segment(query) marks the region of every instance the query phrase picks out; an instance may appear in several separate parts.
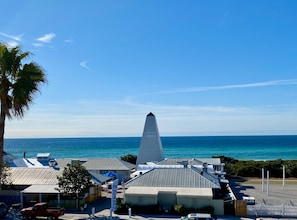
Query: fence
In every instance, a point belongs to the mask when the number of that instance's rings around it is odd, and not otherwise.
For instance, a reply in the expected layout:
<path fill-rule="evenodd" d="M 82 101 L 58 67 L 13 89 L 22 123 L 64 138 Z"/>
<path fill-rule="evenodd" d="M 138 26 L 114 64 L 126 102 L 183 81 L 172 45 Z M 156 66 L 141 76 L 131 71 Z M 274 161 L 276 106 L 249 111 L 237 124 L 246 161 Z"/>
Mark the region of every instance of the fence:
<path fill-rule="evenodd" d="M 280 205 L 276 206 L 259 204 L 260 205 L 248 205 L 247 208 L 247 215 L 254 216 L 273 216 L 292 217 L 297 217 L 297 206 L 284 205 Z"/>

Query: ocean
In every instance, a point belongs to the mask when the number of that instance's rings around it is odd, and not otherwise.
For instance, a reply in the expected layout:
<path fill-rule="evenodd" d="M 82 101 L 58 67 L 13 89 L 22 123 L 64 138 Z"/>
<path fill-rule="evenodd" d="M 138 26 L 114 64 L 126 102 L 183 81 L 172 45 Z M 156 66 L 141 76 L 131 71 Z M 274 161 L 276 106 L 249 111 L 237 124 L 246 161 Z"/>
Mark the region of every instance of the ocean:
<path fill-rule="evenodd" d="M 297 135 L 290 135 L 286 136 L 195 136 L 173 137 L 161 137 L 164 156 L 166 158 L 207 158 L 222 155 L 244 160 L 269 160 L 280 159 L 287 160 L 291 159 L 293 160 L 297 159 Z M 24 151 L 26 152 L 26 157 L 35 157 L 39 153 L 51 153 L 51 157 L 56 158 L 117 158 L 129 154 L 137 155 L 138 153 L 141 137 L 108 137 L 104 138 L 49 138 L 5 139 L 4 151 L 5 151 L 19 158 L 23 157 Z"/>

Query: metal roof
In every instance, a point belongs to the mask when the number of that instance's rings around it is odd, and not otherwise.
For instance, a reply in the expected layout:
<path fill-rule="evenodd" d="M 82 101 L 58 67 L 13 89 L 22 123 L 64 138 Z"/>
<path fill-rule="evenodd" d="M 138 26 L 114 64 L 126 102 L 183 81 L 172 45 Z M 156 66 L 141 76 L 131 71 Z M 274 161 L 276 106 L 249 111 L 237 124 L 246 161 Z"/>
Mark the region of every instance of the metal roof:
<path fill-rule="evenodd" d="M 135 165 L 122 160 L 114 158 L 93 158 L 89 159 L 82 165 L 85 166 L 87 170 L 121 170 L 128 171 L 135 168 L 137 166 Z"/>
<path fill-rule="evenodd" d="M 221 162 L 220 158 L 167 158 L 157 164 L 162 165 L 180 165 L 184 162 L 187 162 L 189 166 L 190 165 L 200 165 L 204 163 L 215 165 L 221 164 Z"/>
<path fill-rule="evenodd" d="M 111 177 L 105 176 L 101 174 L 95 172 L 89 171 L 89 173 L 92 177 L 92 179 L 95 183 L 99 184 L 98 183 L 100 184 L 108 181 L 112 179 Z"/>
<path fill-rule="evenodd" d="M 66 164 L 71 164 L 73 160 L 74 161 L 80 161 L 84 166 L 84 163 L 89 159 L 85 158 L 61 158 L 63 159 L 58 158 L 56 159 L 55 159 L 57 163 L 57 165 L 56 166 L 60 168 L 64 168 L 68 165 Z"/>
<path fill-rule="evenodd" d="M 15 168 L 10 168 L 9 171 L 11 174 L 9 178 L 11 179 L 13 184 L 16 185 L 36 185 L 34 184 L 54 185 L 58 183 L 57 176 L 63 175 L 62 174 L 62 170 L 58 169 L 48 168 L 31 168 L 23 167 L 21 168 L 17 167 Z"/>
<path fill-rule="evenodd" d="M 217 179 L 211 178 L 209 179 L 197 172 L 198 169 L 190 168 L 160 168 L 156 169 L 153 169 L 134 179 L 130 180 L 127 184 L 128 187 L 132 186 L 153 187 L 172 187 L 193 188 L 220 188 L 220 185 Z"/>

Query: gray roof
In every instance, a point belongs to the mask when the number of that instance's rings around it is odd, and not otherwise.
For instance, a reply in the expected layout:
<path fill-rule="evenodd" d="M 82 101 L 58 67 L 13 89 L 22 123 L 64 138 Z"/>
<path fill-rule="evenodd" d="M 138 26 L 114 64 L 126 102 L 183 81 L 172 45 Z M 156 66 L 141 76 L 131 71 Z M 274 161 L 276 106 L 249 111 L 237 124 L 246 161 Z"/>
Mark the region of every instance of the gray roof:
<path fill-rule="evenodd" d="M 116 170 L 128 171 L 135 168 L 137 166 L 133 164 L 119 159 L 113 158 L 91 158 L 93 159 L 88 159 L 83 165 L 85 166 L 87 170 Z"/>
<path fill-rule="evenodd" d="M 62 172 L 67 165 L 67 164 L 72 162 L 73 160 L 77 160 L 81 161 L 88 171 L 109 170 L 113 170 L 117 171 L 122 170 L 129 171 L 137 166 L 135 165 L 121 160 L 112 158 L 102 159 L 70 158 L 66 158 L 64 159 L 56 159 L 57 165 L 55 168 L 49 167 L 11 167 L 9 171 L 10 175 L 10 179 L 14 185 L 54 185 L 58 184 L 57 176 L 62 175 Z M 90 172 L 95 182 L 100 183 L 105 182 L 110 179 L 110 177 L 106 177 L 102 175 Z"/>
<path fill-rule="evenodd" d="M 101 174 L 95 172 L 89 171 L 89 173 L 92 177 L 92 179 L 95 183 L 99 184 L 98 183 L 102 184 L 100 183 L 104 183 L 112 179 L 111 177 L 105 176 Z"/>
<path fill-rule="evenodd" d="M 167 158 L 157 164 L 162 165 L 181 165 L 183 161 L 187 161 L 188 165 L 202 165 L 204 163 L 210 164 L 214 165 L 221 164 L 221 162 L 220 158 Z"/>
<path fill-rule="evenodd" d="M 132 186 L 147 187 L 172 187 L 193 188 L 220 188 L 218 180 L 214 178 L 209 179 L 199 173 L 198 169 L 192 168 L 159 168 L 157 169 L 153 169 L 134 179 L 130 180 L 127 184 L 128 187 Z"/>
<path fill-rule="evenodd" d="M 10 179 L 14 185 L 37 185 L 38 187 L 42 187 L 39 185 L 47 185 L 44 187 L 51 185 L 57 185 L 58 183 L 57 176 L 62 176 L 63 169 L 45 168 L 36 168 L 18 167 L 14 167 L 9 170 L 10 175 Z M 96 183 L 103 183 L 111 179 L 110 177 L 107 177 L 101 174 L 95 173 L 93 172 L 89 172 L 92 177 L 92 180 Z"/>
<path fill-rule="evenodd" d="M 53 185 L 58 184 L 57 176 L 63 175 L 62 174 L 62 170 L 50 168 L 31 168 L 23 167 L 21 168 L 18 167 L 14 168 L 10 168 L 9 171 L 12 175 L 9 177 L 14 185 L 34 185 L 38 184 L 49 185 Z"/>
<path fill-rule="evenodd" d="M 57 167 L 62 168 L 64 168 L 68 165 L 66 164 L 71 164 L 72 161 L 79 161 L 83 163 L 83 164 L 89 159 L 83 158 L 66 158 L 58 159 L 60 158 L 56 159 L 55 159 L 57 163 Z"/>

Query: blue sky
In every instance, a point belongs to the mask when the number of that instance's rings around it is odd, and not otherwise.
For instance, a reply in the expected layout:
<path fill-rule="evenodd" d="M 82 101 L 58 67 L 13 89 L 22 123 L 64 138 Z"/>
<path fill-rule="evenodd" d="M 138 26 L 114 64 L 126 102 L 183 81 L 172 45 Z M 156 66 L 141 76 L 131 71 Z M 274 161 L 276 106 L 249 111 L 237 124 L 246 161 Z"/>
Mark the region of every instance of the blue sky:
<path fill-rule="evenodd" d="M 21 45 L 23 51 L 29 51 L 33 54 L 27 62 L 33 60 L 43 67 L 48 79 L 48 84 L 41 87 L 41 93 L 37 96 L 22 120 L 14 119 L 6 122 L 5 137 L 96 137 L 119 136 L 141 136 L 146 116 L 150 111 L 156 115 L 160 136 L 207 135 L 254 135 L 297 134 L 297 2 L 293 0 L 284 1 L 264 0 L 239 1 L 155 0 L 146 1 L 128 0 L 92 0 L 86 1 L 30 0 L 22 1 L 13 0 L 1 2 L 0 27 L 0 41 L 13 45 Z"/>

